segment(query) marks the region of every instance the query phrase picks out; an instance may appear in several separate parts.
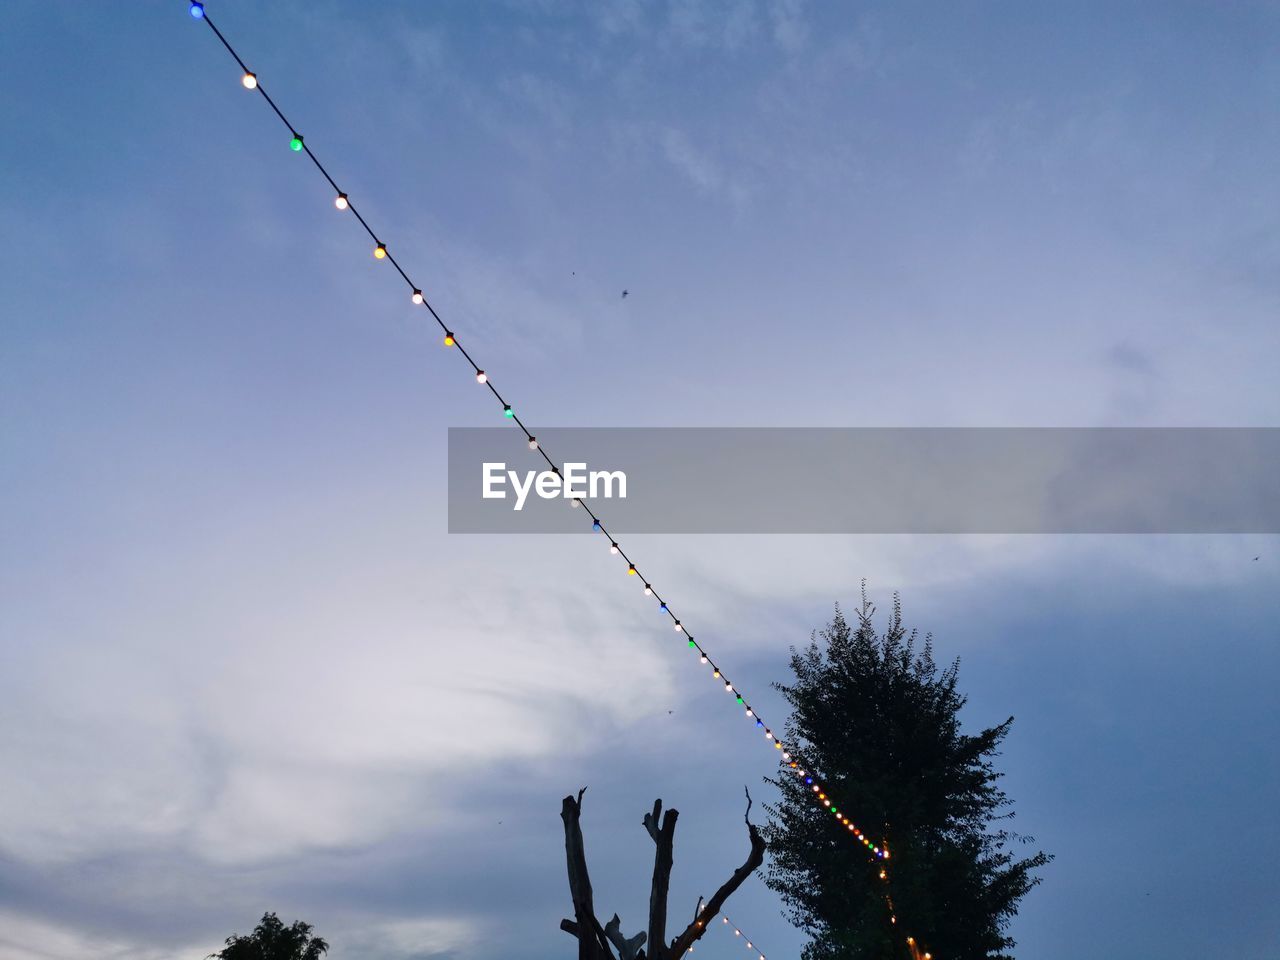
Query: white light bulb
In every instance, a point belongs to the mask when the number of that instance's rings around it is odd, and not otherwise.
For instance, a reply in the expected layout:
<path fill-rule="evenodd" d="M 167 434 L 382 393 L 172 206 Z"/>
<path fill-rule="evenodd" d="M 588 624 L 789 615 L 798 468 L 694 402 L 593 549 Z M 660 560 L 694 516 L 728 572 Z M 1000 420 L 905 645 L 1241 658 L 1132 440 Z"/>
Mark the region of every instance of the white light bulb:
<path fill-rule="evenodd" d="M 257 80 L 256 75 L 250 72 L 246 72 L 242 78 L 242 85 L 247 89 L 251 90 L 257 88 Z"/>
<path fill-rule="evenodd" d="M 412 294 L 412 302 L 417 305 L 422 305 L 424 298 L 421 290 L 415 289 Z"/>
<path fill-rule="evenodd" d="M 337 210 L 346 210 L 349 206 L 347 195 L 343 193 L 339 193 L 335 198 L 334 203 Z"/>
<path fill-rule="evenodd" d="M 613 555 L 617 555 L 619 552 L 619 548 L 617 542 L 611 543 L 610 552 Z"/>
<path fill-rule="evenodd" d="M 487 375 L 483 370 L 479 370 L 476 375 L 476 379 L 477 383 L 482 384 L 487 384 Z"/>

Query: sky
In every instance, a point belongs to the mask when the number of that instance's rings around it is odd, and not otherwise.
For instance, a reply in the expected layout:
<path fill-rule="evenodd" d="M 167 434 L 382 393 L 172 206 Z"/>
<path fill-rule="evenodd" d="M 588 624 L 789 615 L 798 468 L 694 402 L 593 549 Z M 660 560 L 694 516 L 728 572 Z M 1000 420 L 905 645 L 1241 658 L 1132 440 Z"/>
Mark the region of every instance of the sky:
<path fill-rule="evenodd" d="M 0 490 L 0 960 L 196 960 L 270 910 L 312 922 L 338 957 L 415 960 L 565 957 L 571 949 L 559 799 L 585 785 L 584 831 L 599 909 L 641 929 L 653 852 L 639 821 L 656 796 L 680 810 L 671 913 L 684 917 L 746 857 L 742 786 L 763 800 L 774 759 L 592 537 L 447 534 L 446 429 L 494 424 L 494 409 L 333 196 L 215 39 L 175 0 L 104 4 L 11 0 L 0 6 Z M 1273 3 L 825 4 L 795 0 L 384 3 L 208 0 L 207 9 L 351 197 L 532 425 L 563 426 L 1279 426 L 1280 364 L 1280 8 Z M 1280 735 L 1280 545 L 1276 536 L 645 536 L 625 544 L 761 710 L 780 718 L 788 652 L 867 588 L 882 610 L 899 591 L 908 624 L 933 634 L 939 659 L 960 658 L 969 729 L 1017 717 L 1001 760 L 1020 829 L 1056 856 L 1011 928 L 1020 955 L 1047 959 L 1267 955 L 1278 950 Z M 728 907 L 769 957 L 797 956 L 804 942 L 758 877 Z M 733 938 L 706 938 L 698 956 L 743 957 Z"/>

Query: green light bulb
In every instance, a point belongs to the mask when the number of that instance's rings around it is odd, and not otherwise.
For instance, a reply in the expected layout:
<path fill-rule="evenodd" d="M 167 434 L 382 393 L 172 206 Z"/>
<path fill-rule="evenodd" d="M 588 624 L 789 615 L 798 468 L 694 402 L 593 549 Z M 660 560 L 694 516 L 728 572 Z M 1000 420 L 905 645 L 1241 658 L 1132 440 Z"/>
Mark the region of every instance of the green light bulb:
<path fill-rule="evenodd" d="M 302 138 L 299 136 L 294 136 L 290 142 L 290 147 L 294 152 L 298 152 L 302 150 L 303 144 Z"/>

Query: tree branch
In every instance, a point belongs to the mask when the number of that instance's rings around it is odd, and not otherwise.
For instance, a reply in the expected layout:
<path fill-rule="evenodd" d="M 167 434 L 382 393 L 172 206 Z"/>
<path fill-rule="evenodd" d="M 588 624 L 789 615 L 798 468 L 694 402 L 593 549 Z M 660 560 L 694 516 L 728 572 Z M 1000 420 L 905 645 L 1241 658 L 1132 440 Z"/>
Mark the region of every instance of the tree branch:
<path fill-rule="evenodd" d="M 661 800 L 656 800 L 652 813 L 644 817 L 644 825 L 656 843 L 655 858 L 651 889 L 648 936 L 650 960 L 666 960 L 666 926 L 670 876 L 673 866 L 674 833 L 679 812 L 674 809 L 667 810 L 659 828 L 658 819 L 661 808 Z"/>
<path fill-rule="evenodd" d="M 752 873 L 763 863 L 766 843 L 756 827 L 747 818 L 746 822 L 751 846 L 747 859 L 707 902 L 706 906 L 690 925 L 671 944 L 668 956 L 670 960 L 680 960 L 689 949 L 705 932 L 707 923 L 714 919 L 725 902 Z M 748 814 L 751 803 L 748 791 Z"/>
<path fill-rule="evenodd" d="M 594 913 L 593 895 L 586 862 L 584 843 L 580 825 L 581 801 L 585 791 L 585 786 L 578 794 L 576 799 L 571 795 L 563 799 L 561 816 L 564 823 L 568 878 L 574 907 L 579 947 L 578 952 L 579 960 L 597 960 L 601 957 L 613 959 L 604 931 Z M 595 932 L 594 939 L 589 933 Z"/>
<path fill-rule="evenodd" d="M 641 949 L 646 939 L 646 933 L 642 931 L 629 939 L 624 938 L 620 931 L 621 922 L 616 912 L 612 919 L 604 928 L 605 934 L 617 949 L 621 960 L 635 960 L 645 955 Z"/>

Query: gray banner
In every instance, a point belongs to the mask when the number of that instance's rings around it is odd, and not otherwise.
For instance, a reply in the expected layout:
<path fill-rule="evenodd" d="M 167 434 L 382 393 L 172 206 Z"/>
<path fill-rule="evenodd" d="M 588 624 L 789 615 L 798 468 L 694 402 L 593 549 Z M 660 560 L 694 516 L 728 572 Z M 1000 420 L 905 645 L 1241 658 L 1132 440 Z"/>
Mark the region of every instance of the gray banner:
<path fill-rule="evenodd" d="M 1280 428 L 562 428 L 540 430 L 538 440 L 557 465 L 579 464 L 581 488 L 589 492 L 591 473 L 625 473 L 625 498 L 617 478 L 596 477 L 596 495 L 584 497 L 614 533 L 1280 533 Z M 504 428 L 454 428 L 449 431 L 449 531 L 456 533 L 545 533 L 592 532 L 586 511 L 572 509 L 556 476 L 535 477 L 550 468 L 511 426 Z"/>

